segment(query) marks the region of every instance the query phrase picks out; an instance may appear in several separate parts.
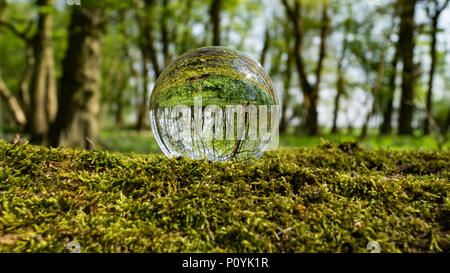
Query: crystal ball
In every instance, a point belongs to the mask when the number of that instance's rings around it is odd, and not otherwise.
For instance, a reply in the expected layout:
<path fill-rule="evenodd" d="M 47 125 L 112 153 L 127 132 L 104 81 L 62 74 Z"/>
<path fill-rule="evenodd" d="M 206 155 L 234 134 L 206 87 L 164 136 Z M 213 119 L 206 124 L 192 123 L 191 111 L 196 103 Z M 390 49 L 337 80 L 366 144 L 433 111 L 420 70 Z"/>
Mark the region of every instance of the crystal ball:
<path fill-rule="evenodd" d="M 260 158 L 266 150 L 275 148 L 278 144 L 278 129 L 280 112 L 278 99 L 272 81 L 261 65 L 238 51 L 222 47 L 203 47 L 183 54 L 170 63 L 159 76 L 152 91 L 150 102 L 150 121 L 153 134 L 158 144 L 165 155 L 172 158 L 181 156 L 196 159 L 204 159 L 214 161 L 225 161 L 235 159 Z"/>

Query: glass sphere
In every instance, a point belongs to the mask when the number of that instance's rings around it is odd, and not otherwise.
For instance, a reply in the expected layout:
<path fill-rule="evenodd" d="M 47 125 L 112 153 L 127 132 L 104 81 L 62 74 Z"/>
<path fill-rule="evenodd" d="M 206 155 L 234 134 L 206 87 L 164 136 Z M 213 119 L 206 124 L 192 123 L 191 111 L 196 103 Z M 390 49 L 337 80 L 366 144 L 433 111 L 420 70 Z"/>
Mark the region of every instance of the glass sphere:
<path fill-rule="evenodd" d="M 157 80 L 152 92 L 150 102 L 150 121 L 154 136 L 163 152 L 169 157 L 183 156 L 195 159 L 205 159 L 215 161 L 224 161 L 236 158 L 260 158 L 267 149 L 274 148 L 278 143 L 279 103 L 272 81 L 259 64 L 237 51 L 222 47 L 205 47 L 190 51 L 180 56 L 168 65 Z"/>

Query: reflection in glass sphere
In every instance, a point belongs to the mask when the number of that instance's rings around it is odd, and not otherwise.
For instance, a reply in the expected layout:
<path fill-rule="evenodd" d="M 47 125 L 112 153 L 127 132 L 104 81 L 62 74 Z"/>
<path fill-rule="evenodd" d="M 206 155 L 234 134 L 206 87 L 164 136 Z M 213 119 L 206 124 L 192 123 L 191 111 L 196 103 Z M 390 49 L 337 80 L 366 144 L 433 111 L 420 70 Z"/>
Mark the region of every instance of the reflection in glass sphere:
<path fill-rule="evenodd" d="M 150 118 L 153 134 L 162 150 L 169 157 L 183 156 L 195 159 L 206 159 L 216 161 L 222 161 L 238 158 L 260 158 L 266 150 L 277 147 L 278 143 L 279 104 L 274 87 L 269 77 L 258 63 L 236 51 L 221 47 L 204 47 L 185 53 L 173 61 L 162 73 L 157 80 L 150 99 Z"/>

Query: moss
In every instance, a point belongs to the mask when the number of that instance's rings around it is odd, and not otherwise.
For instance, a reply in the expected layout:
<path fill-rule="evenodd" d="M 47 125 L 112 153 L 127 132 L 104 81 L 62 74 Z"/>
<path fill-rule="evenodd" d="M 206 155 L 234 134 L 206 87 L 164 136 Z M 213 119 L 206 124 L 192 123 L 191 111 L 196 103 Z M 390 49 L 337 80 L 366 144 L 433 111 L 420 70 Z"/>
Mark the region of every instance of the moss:
<path fill-rule="evenodd" d="M 0 252 L 67 252 L 66 244 L 72 240 L 80 242 L 82 252 L 367 252 L 366 246 L 369 241 L 379 241 L 383 252 L 450 252 L 450 204 L 449 189 L 450 151 L 414 151 L 366 150 L 353 143 L 336 144 L 329 143 L 309 148 L 284 148 L 267 153 L 262 159 L 218 163 L 180 158 L 171 160 L 159 155 L 128 155 L 98 151 L 91 152 L 67 149 L 51 149 L 25 144 L 10 145 L 0 140 Z"/>
<path fill-rule="evenodd" d="M 245 80 L 232 78 L 227 76 L 215 74 L 206 74 L 200 79 L 196 79 L 182 86 L 171 87 L 167 89 L 157 98 L 154 98 L 160 107 L 173 107 L 182 104 L 190 107 L 194 105 L 194 97 L 201 96 L 203 105 L 218 105 L 222 107 L 229 105 L 245 104 L 245 102 L 250 102 L 255 105 L 271 105 L 275 104 L 274 100 L 270 97 L 270 94 L 257 86 L 247 82 Z"/>

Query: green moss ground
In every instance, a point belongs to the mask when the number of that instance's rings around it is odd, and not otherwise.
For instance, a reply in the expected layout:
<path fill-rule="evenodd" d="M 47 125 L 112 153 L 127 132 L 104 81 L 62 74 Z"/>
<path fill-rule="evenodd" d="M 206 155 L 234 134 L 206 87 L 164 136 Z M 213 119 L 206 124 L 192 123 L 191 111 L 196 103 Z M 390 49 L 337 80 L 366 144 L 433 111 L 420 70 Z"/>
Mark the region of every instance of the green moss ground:
<path fill-rule="evenodd" d="M 307 148 L 283 148 L 266 154 L 263 159 L 220 163 L 182 159 L 169 160 L 162 155 L 144 155 L 81 151 L 68 149 L 48 149 L 32 145 L 10 144 L 0 140 L 0 252 L 66 252 L 67 243 L 74 240 L 80 243 L 82 252 L 367 252 L 366 246 L 369 241 L 379 241 L 383 252 L 450 252 L 450 151 L 395 151 L 382 149 L 366 150 L 353 143 L 334 144 L 329 143 Z"/>

